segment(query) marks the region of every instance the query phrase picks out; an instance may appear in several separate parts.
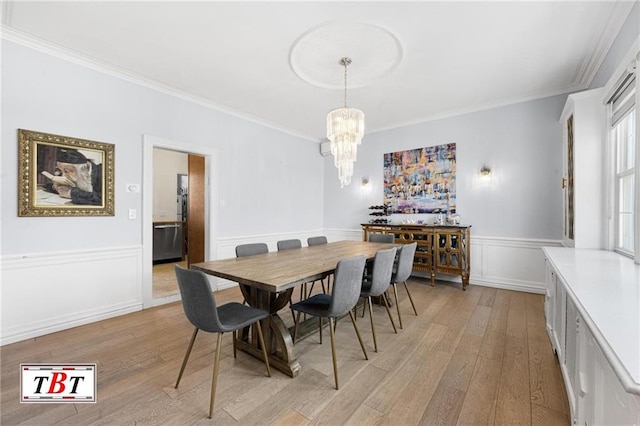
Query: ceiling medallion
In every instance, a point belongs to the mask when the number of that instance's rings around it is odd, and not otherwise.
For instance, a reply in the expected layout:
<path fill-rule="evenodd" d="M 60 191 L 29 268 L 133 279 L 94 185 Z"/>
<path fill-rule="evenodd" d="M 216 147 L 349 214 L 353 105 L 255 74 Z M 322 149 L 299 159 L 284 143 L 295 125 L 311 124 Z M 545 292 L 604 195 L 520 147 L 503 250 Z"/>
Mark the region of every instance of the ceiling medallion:
<path fill-rule="evenodd" d="M 334 64 L 337 58 L 341 58 L 349 54 L 354 63 L 350 68 L 350 88 L 353 89 L 367 86 L 376 80 L 386 76 L 393 72 L 401 62 L 403 54 L 402 47 L 397 37 L 385 29 L 374 25 L 362 23 L 337 21 L 331 21 L 313 28 L 302 34 L 294 43 L 290 52 L 290 65 L 295 74 L 308 83 L 318 87 L 333 89 L 341 89 L 338 71 Z"/>

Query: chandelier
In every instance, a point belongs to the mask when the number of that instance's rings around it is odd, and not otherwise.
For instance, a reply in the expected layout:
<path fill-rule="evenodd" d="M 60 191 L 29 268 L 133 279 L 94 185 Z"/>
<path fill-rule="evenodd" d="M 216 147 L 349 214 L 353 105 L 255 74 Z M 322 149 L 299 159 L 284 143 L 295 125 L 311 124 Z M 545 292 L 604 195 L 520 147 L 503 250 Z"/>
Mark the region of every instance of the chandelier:
<path fill-rule="evenodd" d="M 338 174 L 341 185 L 341 188 L 350 184 L 357 155 L 357 146 L 361 144 L 362 138 L 364 134 L 364 113 L 356 108 L 347 108 L 347 67 L 352 61 L 347 57 L 343 57 L 338 63 L 344 67 L 344 107 L 334 109 L 329 112 L 327 116 L 327 138 L 330 140 L 331 152 L 334 157 L 334 164 L 338 169 Z"/>

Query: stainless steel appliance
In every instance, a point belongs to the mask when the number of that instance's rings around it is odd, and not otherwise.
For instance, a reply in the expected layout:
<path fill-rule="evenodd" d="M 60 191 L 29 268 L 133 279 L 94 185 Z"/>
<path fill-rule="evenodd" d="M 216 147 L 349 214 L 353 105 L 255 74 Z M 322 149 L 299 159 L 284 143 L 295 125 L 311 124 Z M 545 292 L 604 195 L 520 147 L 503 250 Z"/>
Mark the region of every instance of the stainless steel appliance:
<path fill-rule="evenodd" d="M 179 261 L 183 259 L 183 245 L 182 222 L 155 222 L 153 232 L 153 262 L 156 263 L 167 261 Z"/>

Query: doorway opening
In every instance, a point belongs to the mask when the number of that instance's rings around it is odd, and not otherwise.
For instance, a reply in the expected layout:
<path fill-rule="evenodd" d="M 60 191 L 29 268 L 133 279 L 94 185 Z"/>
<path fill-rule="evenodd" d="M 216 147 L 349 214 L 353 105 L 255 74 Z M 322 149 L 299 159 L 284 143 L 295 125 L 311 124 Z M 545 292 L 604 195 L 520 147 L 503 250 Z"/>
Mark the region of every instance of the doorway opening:
<path fill-rule="evenodd" d="M 175 278 L 174 265 L 187 267 L 191 264 L 204 261 L 212 251 L 210 242 L 214 232 L 209 211 L 216 211 L 217 191 L 215 185 L 209 185 L 211 171 L 215 152 L 201 147 L 144 135 L 144 153 L 143 200 L 143 307 L 150 307 L 179 300 L 180 296 Z"/>
<path fill-rule="evenodd" d="M 174 272 L 174 264 L 187 267 L 189 254 L 188 231 L 189 218 L 188 209 L 189 185 L 188 154 L 166 149 L 154 147 L 153 152 L 153 284 L 152 296 L 154 300 L 175 295 L 179 292 Z"/>

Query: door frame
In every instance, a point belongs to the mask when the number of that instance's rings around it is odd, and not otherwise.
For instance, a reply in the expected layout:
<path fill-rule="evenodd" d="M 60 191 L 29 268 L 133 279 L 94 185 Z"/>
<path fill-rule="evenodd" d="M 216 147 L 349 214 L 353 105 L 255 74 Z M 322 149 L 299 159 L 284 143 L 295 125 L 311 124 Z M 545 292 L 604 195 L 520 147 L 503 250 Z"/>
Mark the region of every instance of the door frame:
<path fill-rule="evenodd" d="M 142 295 L 143 309 L 180 300 L 179 294 L 165 298 L 153 299 L 153 189 L 153 148 L 161 148 L 201 156 L 205 158 L 205 246 L 205 259 L 215 259 L 217 255 L 217 247 L 215 242 L 218 234 L 218 215 L 213 213 L 218 212 L 218 183 L 217 174 L 218 150 L 200 145 L 179 141 L 171 140 L 151 135 L 143 134 L 143 164 L 142 187 L 142 212 L 141 216 L 142 224 Z"/>

